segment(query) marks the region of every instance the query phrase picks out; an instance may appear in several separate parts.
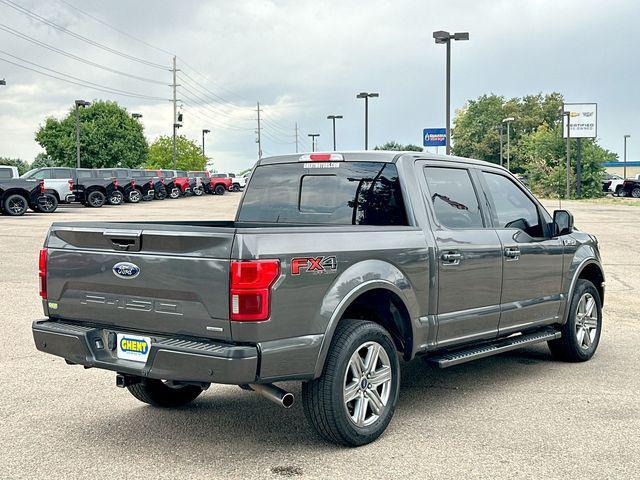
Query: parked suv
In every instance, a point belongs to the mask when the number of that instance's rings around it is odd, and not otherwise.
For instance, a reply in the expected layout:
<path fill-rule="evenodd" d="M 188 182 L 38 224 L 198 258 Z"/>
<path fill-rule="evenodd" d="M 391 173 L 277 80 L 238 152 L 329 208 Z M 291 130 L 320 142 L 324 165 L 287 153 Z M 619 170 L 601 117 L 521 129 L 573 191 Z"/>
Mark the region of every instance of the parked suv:
<path fill-rule="evenodd" d="M 162 174 L 167 178 L 172 179 L 173 183 L 177 190 L 172 191 L 169 196 L 172 198 L 177 198 L 182 195 L 183 196 L 192 194 L 192 188 L 189 177 L 187 172 L 183 170 L 161 170 Z"/>
<path fill-rule="evenodd" d="M 240 191 L 240 189 L 245 187 L 246 183 L 246 179 L 241 176 L 236 177 L 234 173 L 215 173 L 211 174 L 211 178 L 228 179 L 231 181 L 230 182 L 227 188 L 230 191 L 236 192 Z"/>
<path fill-rule="evenodd" d="M 424 152 L 370 152 L 296 154 L 261 159 L 256 166 L 233 221 L 90 223 L 55 223 L 51 227 L 40 256 L 41 297 L 46 318 L 32 324 L 37 349 L 66 359 L 67 363 L 116 371 L 116 383 L 141 401 L 157 407 L 175 407 L 189 403 L 213 383 L 232 384 L 257 393 L 284 407 L 290 407 L 295 398 L 273 382 L 302 381 L 302 398 L 305 415 L 321 436 L 332 442 L 355 447 L 373 441 L 385 431 L 399 402 L 401 362 L 418 358 L 442 368 L 532 345 L 547 343 L 554 359 L 581 363 L 594 356 L 601 336 L 604 276 L 596 237 L 573 228 L 573 217 L 564 209 L 552 214 L 505 168 L 490 163 Z M 241 410 L 224 412 L 242 419 Z M 584 366 L 575 375 L 589 375 Z M 71 264 L 84 266 L 70 271 Z"/>
<path fill-rule="evenodd" d="M 230 191 L 232 188 L 232 179 L 223 174 L 212 173 L 214 174 L 210 174 L 210 185 L 211 193 L 217 195 L 223 195 L 226 191 Z"/>
<path fill-rule="evenodd" d="M 142 199 L 142 195 L 138 189 L 136 189 L 136 182 L 131 173 L 130 169 L 124 168 L 100 168 L 102 169 L 97 169 L 98 175 L 103 178 L 110 178 L 118 182 L 118 191 L 122 196 L 121 204 L 123 201 L 129 203 L 137 203 Z"/>

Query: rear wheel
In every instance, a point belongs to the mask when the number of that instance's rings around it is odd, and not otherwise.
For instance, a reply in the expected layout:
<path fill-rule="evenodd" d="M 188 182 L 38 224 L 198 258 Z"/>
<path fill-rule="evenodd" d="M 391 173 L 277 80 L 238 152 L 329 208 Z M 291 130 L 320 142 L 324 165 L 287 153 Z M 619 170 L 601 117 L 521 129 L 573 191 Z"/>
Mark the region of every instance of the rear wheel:
<path fill-rule="evenodd" d="M 204 192 L 202 188 L 203 187 L 197 187 L 193 189 L 193 192 L 195 196 L 202 196 Z"/>
<path fill-rule="evenodd" d="M 573 362 L 581 362 L 589 360 L 594 354 L 598 346 L 602 327 L 602 316 L 600 295 L 593 283 L 584 279 L 578 279 L 570 305 L 569 316 L 566 323 L 561 328 L 561 338 L 547 342 L 552 354 L 556 359 Z"/>
<path fill-rule="evenodd" d="M 180 197 L 181 193 L 179 188 L 173 188 L 169 194 L 169 197 L 172 199 L 176 199 Z"/>
<path fill-rule="evenodd" d="M 622 187 L 618 187 L 615 192 L 615 195 L 619 197 L 625 197 L 626 195 L 625 191 Z"/>
<path fill-rule="evenodd" d="M 94 190 L 89 193 L 86 200 L 85 205 L 92 208 L 99 208 L 103 206 L 106 200 L 106 196 L 101 192 L 97 190 Z"/>
<path fill-rule="evenodd" d="M 631 192 L 631 196 L 634 198 L 640 198 L 640 187 L 635 187 Z"/>
<path fill-rule="evenodd" d="M 303 404 L 306 417 L 320 435 L 328 441 L 349 446 L 358 446 L 372 442 L 384 432 L 393 416 L 398 396 L 400 381 L 400 368 L 395 346 L 388 332 L 381 326 L 372 322 L 360 320 L 343 320 L 337 328 L 328 353 L 323 373 L 318 379 L 303 383 Z"/>
<path fill-rule="evenodd" d="M 199 396 L 203 392 L 202 388 L 192 385 L 186 385 L 174 388 L 161 380 L 144 378 L 139 383 L 127 386 L 127 388 L 134 397 L 143 402 L 156 407 L 173 408 L 182 406 L 189 403 Z"/>
<path fill-rule="evenodd" d="M 166 197 L 167 196 L 166 191 L 165 189 L 157 189 L 154 194 L 154 199 L 159 200 L 164 200 Z"/>
<path fill-rule="evenodd" d="M 56 196 L 49 193 L 45 193 L 43 199 L 35 205 L 34 211 L 45 213 L 52 213 L 56 211 L 58 206 L 58 200 Z"/>
<path fill-rule="evenodd" d="M 240 191 L 240 187 L 239 184 L 235 183 L 234 183 L 231 188 L 232 193 L 233 192 L 237 192 Z"/>
<path fill-rule="evenodd" d="M 219 195 L 224 195 L 224 194 L 226 191 L 226 189 L 224 185 L 216 185 L 214 189 L 214 194 Z"/>
<path fill-rule="evenodd" d="M 124 199 L 124 195 L 119 191 L 114 191 L 111 195 L 108 200 L 109 205 L 119 205 L 123 203 Z"/>
<path fill-rule="evenodd" d="M 7 215 L 12 216 L 22 216 L 27 211 L 28 207 L 28 203 L 27 199 L 23 196 L 19 194 L 12 194 L 7 196 L 2 205 L 3 210 Z"/>

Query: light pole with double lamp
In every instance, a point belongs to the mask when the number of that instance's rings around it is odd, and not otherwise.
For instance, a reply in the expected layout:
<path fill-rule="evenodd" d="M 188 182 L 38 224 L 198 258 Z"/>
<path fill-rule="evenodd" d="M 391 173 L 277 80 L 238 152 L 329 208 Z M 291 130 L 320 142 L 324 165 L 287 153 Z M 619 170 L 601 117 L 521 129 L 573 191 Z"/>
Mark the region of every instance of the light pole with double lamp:
<path fill-rule="evenodd" d="M 205 155 L 205 134 L 211 133 L 209 129 L 203 129 L 202 132 L 202 153 L 204 157 Z"/>
<path fill-rule="evenodd" d="M 341 119 L 344 117 L 341 115 L 330 115 L 326 118 L 332 120 L 333 138 L 333 151 L 336 151 L 336 119 Z"/>
<path fill-rule="evenodd" d="M 86 107 L 90 106 L 90 102 L 82 100 L 75 100 L 76 127 L 76 140 L 77 168 L 81 168 L 80 145 L 80 120 L 79 107 Z"/>
<path fill-rule="evenodd" d="M 143 116 L 142 114 L 138 113 L 132 113 L 131 115 L 134 119 L 139 121 Z"/>
<path fill-rule="evenodd" d="M 457 32 L 452 34 L 446 31 L 437 31 L 432 33 L 436 44 L 446 44 L 446 154 L 449 155 L 451 147 L 451 130 L 450 107 L 450 82 L 451 60 L 451 40 L 459 41 L 460 40 L 469 40 L 469 32 Z"/>
<path fill-rule="evenodd" d="M 507 170 L 511 171 L 510 170 L 510 124 L 516 119 L 513 117 L 508 117 L 504 119 L 503 118 L 502 123 L 507 123 Z"/>
<path fill-rule="evenodd" d="M 359 98 L 363 98 L 365 101 L 365 136 L 364 149 L 368 151 L 368 102 L 369 98 L 374 98 L 379 97 L 379 93 L 360 92 L 356 97 Z"/>

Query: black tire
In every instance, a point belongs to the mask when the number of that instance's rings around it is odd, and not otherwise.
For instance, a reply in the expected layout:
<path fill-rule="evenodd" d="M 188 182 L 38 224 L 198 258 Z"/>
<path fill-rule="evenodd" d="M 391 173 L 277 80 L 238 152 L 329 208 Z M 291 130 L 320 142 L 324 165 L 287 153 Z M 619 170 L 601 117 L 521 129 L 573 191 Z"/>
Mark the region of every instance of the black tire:
<path fill-rule="evenodd" d="M 231 191 L 234 192 L 238 192 L 240 191 L 240 187 L 239 184 L 235 183 L 233 185 L 232 183 Z"/>
<path fill-rule="evenodd" d="M 602 318 L 601 301 L 599 293 L 595 286 L 590 281 L 583 279 L 579 279 L 577 283 L 571 300 L 568 320 L 561 328 L 562 337 L 548 342 L 549 349 L 555 359 L 570 362 L 583 362 L 589 360 L 594 354 L 598 346 L 602 328 Z M 585 295 L 589 295 L 595 300 L 594 312 L 597 317 L 595 320 L 595 333 L 593 339 L 589 338 L 588 342 L 579 342 L 578 329 L 581 323 L 577 315 L 578 305 L 580 301 Z M 583 333 L 582 338 L 586 340 L 586 334 Z M 584 343 L 589 343 L 588 347 Z"/>
<path fill-rule="evenodd" d="M 224 195 L 226 191 L 226 189 L 224 185 L 216 185 L 214 189 L 214 194 L 217 195 Z"/>
<path fill-rule="evenodd" d="M 158 189 L 154 192 L 154 196 L 153 199 L 158 200 L 164 200 L 167 196 L 166 190 L 164 189 Z"/>
<path fill-rule="evenodd" d="M 183 406 L 189 403 L 199 396 L 203 391 L 199 386 L 189 385 L 174 388 L 170 387 L 160 380 L 144 378 L 139 383 L 127 386 L 127 388 L 132 395 L 139 400 L 155 407 L 168 408 L 173 408 Z"/>
<path fill-rule="evenodd" d="M 172 199 L 176 199 L 180 197 L 182 193 L 179 188 L 175 187 L 177 188 L 172 189 L 168 196 Z"/>
<path fill-rule="evenodd" d="M 640 187 L 634 187 L 631 192 L 631 197 L 636 198 L 640 198 Z"/>
<path fill-rule="evenodd" d="M 193 194 L 196 196 L 202 196 L 204 192 L 202 187 L 197 187 L 193 189 Z"/>
<path fill-rule="evenodd" d="M 381 326 L 372 322 L 361 320 L 342 320 L 337 327 L 328 352 L 322 375 L 317 379 L 303 383 L 302 392 L 304 412 L 309 422 L 322 437 L 330 442 L 348 446 L 358 446 L 370 443 L 378 438 L 388 426 L 396 407 L 400 383 L 400 368 L 395 345 L 388 332 Z M 351 374 L 349 363 L 353 354 L 368 342 L 375 342 L 384 349 L 388 358 L 391 375 L 388 398 L 377 419 L 367 426 L 358 426 L 351 418 L 344 400 L 346 376 Z M 362 387 L 363 392 L 369 391 L 371 387 Z M 362 391 L 358 385 L 358 392 Z"/>
<path fill-rule="evenodd" d="M 44 193 L 45 199 L 41 202 L 37 203 L 34 209 L 34 211 L 45 213 L 54 213 L 57 209 L 59 201 L 55 195 L 48 193 Z"/>
<path fill-rule="evenodd" d="M 622 187 L 618 187 L 616 190 L 615 195 L 619 197 L 624 197 L 626 196 L 626 192 L 625 191 Z"/>
<path fill-rule="evenodd" d="M 27 199 L 23 196 L 19 194 L 9 194 L 5 199 L 2 204 L 2 209 L 5 214 L 11 216 L 22 216 L 27 210 L 29 206 Z"/>
<path fill-rule="evenodd" d="M 115 206 L 120 205 L 124 202 L 124 195 L 119 191 L 114 191 L 111 195 L 108 200 L 108 203 Z"/>
<path fill-rule="evenodd" d="M 98 190 L 92 190 L 87 196 L 85 204 L 88 207 L 95 208 L 99 208 L 103 206 L 106 200 L 106 196 L 102 192 Z"/>
<path fill-rule="evenodd" d="M 128 199 L 125 200 L 129 203 L 138 203 L 143 199 L 143 195 L 141 191 L 136 188 L 134 188 L 129 192 Z"/>

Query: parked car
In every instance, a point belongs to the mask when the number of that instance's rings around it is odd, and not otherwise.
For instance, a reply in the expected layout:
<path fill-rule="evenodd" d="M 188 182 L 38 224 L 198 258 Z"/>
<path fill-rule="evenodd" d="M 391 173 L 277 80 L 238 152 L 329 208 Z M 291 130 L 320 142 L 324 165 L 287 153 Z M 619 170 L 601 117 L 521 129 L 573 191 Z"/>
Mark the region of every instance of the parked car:
<path fill-rule="evenodd" d="M 412 152 L 358 152 L 293 155 L 260 159 L 233 221 L 92 223 L 89 230 L 80 222 L 52 224 L 40 256 L 41 295 L 46 319 L 35 321 L 32 328 L 37 349 L 66 359 L 67 363 L 115 371 L 117 385 L 128 389 L 135 398 L 157 407 L 174 407 L 191 402 L 212 383 L 235 384 L 289 408 L 294 396 L 273 382 L 301 380 L 305 415 L 321 436 L 332 442 L 353 446 L 369 443 L 383 433 L 394 414 L 400 389 L 400 357 L 407 361 L 419 357 L 442 368 L 546 341 L 554 358 L 575 362 L 590 360 L 599 345 L 605 279 L 595 236 L 573 229 L 573 217 L 564 209 L 552 214 L 504 168 L 487 162 Z M 85 266 L 71 275 L 67 267 L 70 261 Z"/>
<path fill-rule="evenodd" d="M 210 182 L 211 179 L 208 171 L 189 171 L 188 174 L 189 178 L 196 180 L 195 188 L 200 189 L 202 193 L 208 193 L 208 194 L 212 193 L 212 190 Z"/>
<path fill-rule="evenodd" d="M 218 174 L 214 173 L 210 175 L 210 189 L 212 194 L 219 195 L 223 195 L 227 191 L 232 189 L 232 178 L 228 177 L 223 174 Z"/>
<path fill-rule="evenodd" d="M 65 168 L 57 169 L 46 167 L 48 168 L 38 168 L 30 170 L 21 176 L 22 179 L 44 180 L 45 192 L 54 196 L 59 203 L 71 203 L 76 201 L 76 196 L 73 190 L 74 183 L 72 177 L 72 169 Z"/>
<path fill-rule="evenodd" d="M 17 167 L 13 166 L 4 165 L 0 165 L 0 180 L 5 180 L 13 178 L 17 178 L 20 176 L 19 175 Z"/>
<path fill-rule="evenodd" d="M 619 189 L 617 194 L 622 197 L 629 196 L 635 198 L 640 198 L 640 179 L 625 179 Z"/>
<path fill-rule="evenodd" d="M 211 176 L 213 178 L 226 179 L 230 180 L 229 186 L 226 188 L 230 191 L 236 192 L 240 191 L 240 189 L 245 187 L 246 183 L 246 179 L 243 177 L 237 177 L 232 173 L 212 173 Z"/>
<path fill-rule="evenodd" d="M 605 173 L 602 181 L 603 187 L 603 191 L 606 193 L 612 193 L 617 196 L 620 196 L 622 184 L 625 178 L 617 174 Z"/>
<path fill-rule="evenodd" d="M 57 209 L 58 203 L 54 196 L 45 192 L 44 182 L 41 180 L 31 180 L 16 178 L 12 178 L 4 179 L 0 178 L 0 213 L 11 216 L 23 216 L 29 207 L 35 212 L 52 213 Z"/>
<path fill-rule="evenodd" d="M 100 169 L 97 169 L 98 175 L 104 178 L 110 178 L 118 182 L 118 190 L 122 196 L 122 201 L 129 203 L 137 203 L 142 200 L 143 194 L 136 187 L 136 182 L 132 175 L 130 169 L 124 168 L 104 168 Z"/>
<path fill-rule="evenodd" d="M 136 183 L 135 188 L 141 193 L 143 201 L 150 201 L 156 199 L 158 194 L 160 195 L 160 199 L 164 199 L 166 196 L 166 191 L 162 178 L 147 170 L 139 169 L 130 169 L 130 174 Z M 161 192 L 157 192 L 159 188 Z"/>
<path fill-rule="evenodd" d="M 173 172 L 169 170 L 148 170 L 151 174 L 158 176 L 162 185 L 162 188 L 157 188 L 156 191 L 155 199 L 160 200 L 168 197 L 174 199 L 180 197 L 180 189 L 175 185 Z"/>
<path fill-rule="evenodd" d="M 169 196 L 172 198 L 177 198 L 180 196 L 190 195 L 193 193 L 191 187 L 190 179 L 187 172 L 183 170 L 162 170 L 163 175 L 167 178 L 171 178 L 175 187 L 178 189 L 171 192 Z"/>
<path fill-rule="evenodd" d="M 117 178 L 113 176 L 103 174 L 99 169 L 79 168 L 80 169 L 75 169 L 78 181 L 81 185 L 89 181 L 92 181 L 96 179 L 108 180 L 112 182 L 112 186 L 107 193 L 105 190 L 107 204 L 116 206 L 121 205 L 124 201 L 125 196 L 124 191 L 124 185 L 130 186 L 130 180 L 128 179 L 123 182 L 119 182 Z"/>

